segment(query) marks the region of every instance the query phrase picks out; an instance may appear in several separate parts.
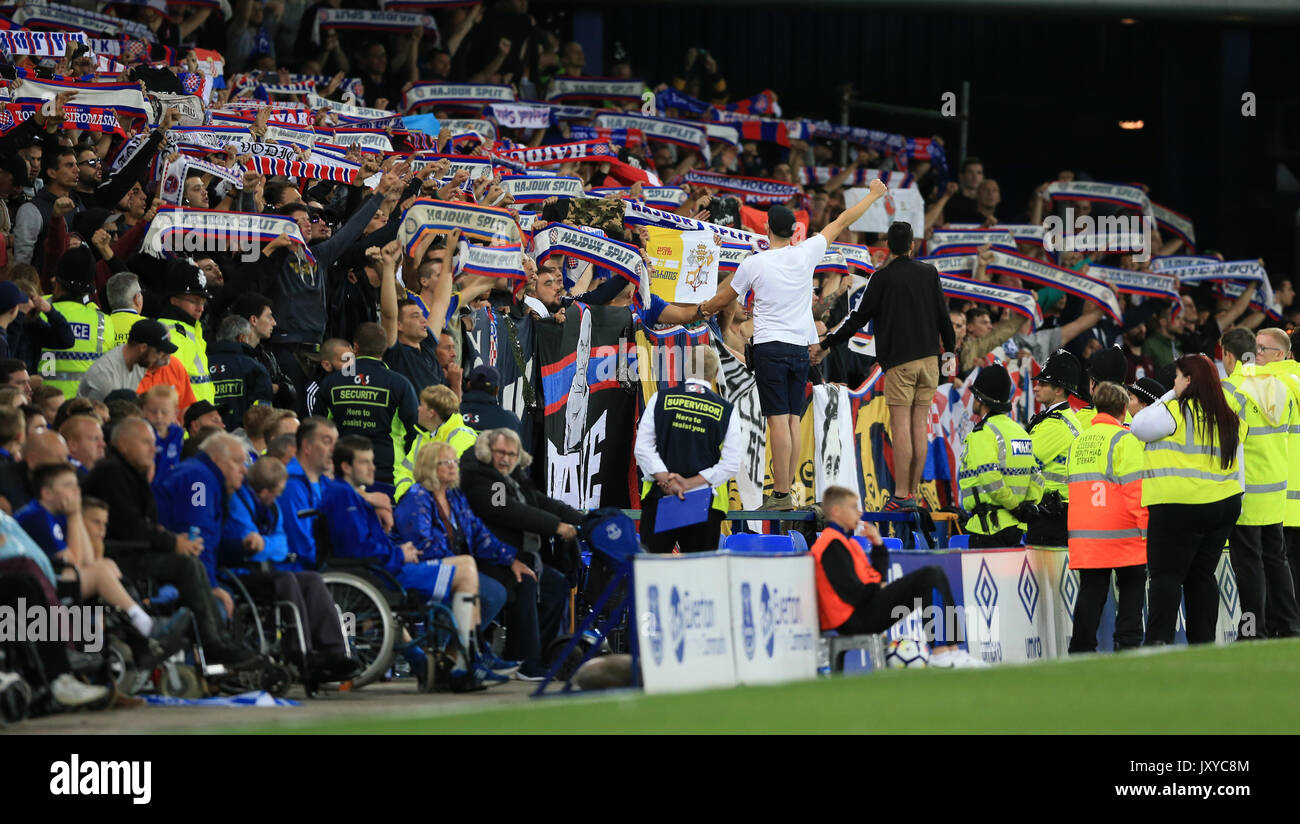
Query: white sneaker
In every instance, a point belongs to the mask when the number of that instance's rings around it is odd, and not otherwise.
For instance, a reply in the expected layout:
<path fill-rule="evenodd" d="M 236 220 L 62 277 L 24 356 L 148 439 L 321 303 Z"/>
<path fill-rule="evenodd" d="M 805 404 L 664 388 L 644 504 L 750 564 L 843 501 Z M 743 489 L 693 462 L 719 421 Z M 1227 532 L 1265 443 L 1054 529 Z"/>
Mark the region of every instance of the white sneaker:
<path fill-rule="evenodd" d="M 938 668 L 988 668 L 989 664 L 973 656 L 969 652 L 962 650 L 956 650 L 936 654 L 931 658 L 930 666 Z"/>
<path fill-rule="evenodd" d="M 76 707 L 85 705 L 105 698 L 110 693 L 106 687 L 84 684 L 69 673 L 64 673 L 56 678 L 51 684 L 51 689 L 53 696 L 58 703 L 66 707 Z"/>

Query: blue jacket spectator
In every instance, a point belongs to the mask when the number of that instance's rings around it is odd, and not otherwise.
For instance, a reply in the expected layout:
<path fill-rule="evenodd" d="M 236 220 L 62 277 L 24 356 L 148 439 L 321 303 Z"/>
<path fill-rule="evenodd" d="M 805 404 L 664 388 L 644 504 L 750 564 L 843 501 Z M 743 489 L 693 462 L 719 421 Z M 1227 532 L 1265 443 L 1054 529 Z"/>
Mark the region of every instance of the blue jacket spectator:
<path fill-rule="evenodd" d="M 215 582 L 217 554 L 221 542 L 223 522 L 225 518 L 227 491 L 242 485 L 247 471 L 243 446 L 237 438 L 226 433 L 217 433 L 208 437 L 195 457 L 185 460 L 160 484 L 154 484 L 160 523 L 168 530 L 184 533 L 195 527 L 205 544 L 199 559 L 207 570 L 209 580 Z"/>
<path fill-rule="evenodd" d="M 320 482 L 323 488 L 320 510 L 326 520 L 333 554 L 343 557 L 378 558 L 386 570 L 393 574 L 399 573 L 406 562 L 402 548 L 389 537 L 380 523 L 373 506 L 367 501 L 348 482 L 324 479 Z"/>
<path fill-rule="evenodd" d="M 218 554 L 219 561 L 225 566 L 238 567 L 248 562 L 272 562 L 276 570 L 295 571 L 302 569 L 299 563 L 287 560 L 291 553 L 285 527 L 284 512 L 278 501 L 268 507 L 260 501 L 249 483 L 245 483 L 230 496 L 227 502 L 227 516 L 222 527 L 222 537 Z M 264 543 L 263 549 L 250 556 L 242 543 L 250 533 L 259 533 Z"/>
<path fill-rule="evenodd" d="M 423 560 L 442 558 L 467 553 L 485 563 L 508 567 L 517 557 L 517 550 L 507 545 L 494 535 L 473 512 L 465 495 L 458 489 L 447 489 L 446 496 L 451 515 L 449 524 L 445 523 L 438 512 L 434 494 L 419 483 L 413 485 L 399 503 L 394 514 L 394 528 L 398 541 L 410 541 L 420 552 Z"/>
<path fill-rule="evenodd" d="M 323 418 L 309 418 L 303 421 L 297 433 L 297 455 L 287 463 L 288 478 L 285 490 L 278 501 L 284 523 L 290 551 L 298 556 L 299 563 L 308 568 L 314 567 L 318 561 L 314 531 L 315 516 L 299 518 L 297 513 L 306 510 L 319 510 L 322 502 L 325 474 L 331 469 L 333 452 L 339 431 L 333 422 Z"/>

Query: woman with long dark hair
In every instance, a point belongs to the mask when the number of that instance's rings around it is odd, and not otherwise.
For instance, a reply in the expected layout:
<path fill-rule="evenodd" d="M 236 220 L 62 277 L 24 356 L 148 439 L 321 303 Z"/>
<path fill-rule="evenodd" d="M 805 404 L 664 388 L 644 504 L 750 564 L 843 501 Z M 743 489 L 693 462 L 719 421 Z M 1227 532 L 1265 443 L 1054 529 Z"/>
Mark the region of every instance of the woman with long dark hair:
<path fill-rule="evenodd" d="M 1230 409 L 1213 362 L 1199 353 L 1177 359 L 1174 389 L 1134 417 L 1130 431 L 1145 444 L 1142 501 L 1149 511 L 1147 546 L 1149 579 L 1146 645 L 1173 643 L 1180 596 L 1185 596 L 1188 643 L 1213 642 L 1219 608 L 1215 572 L 1229 534 L 1240 514 L 1244 485 L 1241 456 L 1241 419 Z"/>

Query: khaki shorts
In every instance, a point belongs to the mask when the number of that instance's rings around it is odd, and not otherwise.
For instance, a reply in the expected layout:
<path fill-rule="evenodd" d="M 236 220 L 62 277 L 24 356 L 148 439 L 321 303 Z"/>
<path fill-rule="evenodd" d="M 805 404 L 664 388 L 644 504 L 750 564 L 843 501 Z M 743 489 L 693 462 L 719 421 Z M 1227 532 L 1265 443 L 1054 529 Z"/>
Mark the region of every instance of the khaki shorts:
<path fill-rule="evenodd" d="M 933 400 L 939 381 L 939 371 L 938 358 L 933 356 L 914 360 L 900 364 L 888 370 L 884 376 L 885 386 L 884 391 L 887 405 L 891 407 L 900 406 L 905 407 L 928 408 Z"/>

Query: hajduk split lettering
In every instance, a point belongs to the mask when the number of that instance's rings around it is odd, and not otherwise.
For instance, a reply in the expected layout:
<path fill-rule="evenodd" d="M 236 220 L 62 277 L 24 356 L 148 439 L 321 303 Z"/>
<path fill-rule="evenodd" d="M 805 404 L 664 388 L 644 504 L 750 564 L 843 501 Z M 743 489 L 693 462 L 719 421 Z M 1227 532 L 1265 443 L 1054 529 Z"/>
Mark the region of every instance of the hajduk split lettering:
<path fill-rule="evenodd" d="M 946 255 L 918 258 L 923 262 L 933 265 L 940 274 L 961 275 L 972 275 L 976 266 L 976 254 L 954 255 Z"/>
<path fill-rule="evenodd" d="M 798 186 L 780 181 L 768 179 L 724 175 L 719 173 L 691 170 L 684 177 L 684 182 L 695 185 L 706 186 L 738 194 L 746 203 L 771 204 L 781 204 L 800 194 L 801 190 Z"/>
<path fill-rule="evenodd" d="M 427 199 L 418 199 L 403 213 L 398 233 L 398 239 L 410 254 L 427 233 L 445 233 L 455 229 L 461 229 L 466 238 L 486 243 L 521 243 L 522 239 L 519 228 L 510 213 L 504 209 L 459 202 Z"/>
<path fill-rule="evenodd" d="M 1014 252 L 1016 247 L 1014 238 L 1007 231 L 999 229 L 977 230 L 957 230 L 935 229 L 927 242 L 927 251 L 930 255 L 951 254 L 968 254 L 976 252 L 985 245 Z"/>
<path fill-rule="evenodd" d="M 333 29 L 400 32 L 404 34 L 414 28 L 422 28 L 427 31 L 438 32 L 438 26 L 431 15 L 369 9 L 345 9 L 324 7 L 318 10 L 312 33 L 312 42 L 318 45 L 322 43 L 321 30 Z"/>
<path fill-rule="evenodd" d="M 583 181 L 576 177 L 515 175 L 502 177 L 501 185 L 514 199 L 516 203 L 529 204 L 539 203 L 551 197 L 564 198 L 579 197 L 583 195 Z"/>
<path fill-rule="evenodd" d="M 427 82 L 415 84 L 408 89 L 403 97 L 403 105 L 406 111 L 413 111 L 421 108 L 442 106 L 455 107 L 478 107 L 515 101 L 512 87 L 504 85 Z"/>
<path fill-rule="evenodd" d="M 62 58 L 72 44 L 89 45 L 87 34 L 81 31 L 65 32 L 32 31 L 24 29 L 0 30 L 0 50 L 12 55 L 24 55 Z"/>
<path fill-rule="evenodd" d="M 642 200 L 651 207 L 662 209 L 675 209 L 683 204 L 687 198 L 687 194 L 683 189 L 676 187 L 663 187 L 643 186 L 641 190 Z M 598 197 L 603 197 L 609 195 L 616 195 L 627 198 L 632 197 L 632 187 L 602 187 L 588 190 L 588 194 Z"/>
<path fill-rule="evenodd" d="M 595 126 L 616 129 L 640 130 L 651 141 L 662 142 L 698 151 L 708 158 L 708 132 L 702 125 L 688 122 L 626 114 L 603 113 L 596 116 Z"/>
<path fill-rule="evenodd" d="M 296 221 L 282 216 L 173 207 L 160 207 L 142 242 L 142 250 L 155 257 L 163 257 L 165 253 L 192 255 L 201 251 L 243 252 L 246 260 L 255 260 L 260 254 L 261 246 L 285 234 L 299 258 L 314 267 L 315 259 L 303 238 Z"/>
<path fill-rule="evenodd" d="M 1103 281 L 1051 264 L 1013 253 L 996 250 L 992 252 L 994 259 L 985 269 L 990 274 L 1000 274 L 1023 279 L 1048 286 L 1053 286 L 1067 293 L 1097 304 L 1118 323 L 1121 319 L 1121 311 L 1114 291 Z"/>
<path fill-rule="evenodd" d="M 554 254 L 565 255 L 613 270 L 634 283 L 639 284 L 646 275 L 645 261 L 641 259 L 641 251 L 629 243 L 610 239 L 601 234 L 593 233 L 562 223 L 552 223 L 533 237 L 533 252 L 539 263 Z"/>
<path fill-rule="evenodd" d="M 945 297 L 974 301 L 1006 307 L 1031 320 L 1031 327 L 1036 330 L 1043 320 L 1035 295 L 1032 291 L 999 286 L 983 281 L 978 281 L 947 274 L 942 274 L 939 279 Z"/>
<path fill-rule="evenodd" d="M 829 251 L 841 253 L 848 267 L 869 276 L 875 271 L 870 248 L 866 246 L 851 244 L 835 243 L 830 245 Z"/>
<path fill-rule="evenodd" d="M 568 162 L 601 161 L 617 157 L 617 153 L 607 141 L 592 140 L 558 144 L 552 144 L 528 148 L 497 150 L 497 154 L 530 167 L 560 164 Z"/>
<path fill-rule="evenodd" d="M 522 265 L 522 247 L 519 243 L 490 247 L 461 242 L 454 264 L 455 275 L 479 275 L 496 278 L 505 277 L 524 281 L 525 275 Z"/>
<path fill-rule="evenodd" d="M 444 159 L 450 163 L 450 169 L 443 180 L 448 180 L 458 172 L 463 171 L 467 172 L 469 176 L 468 180 L 473 181 L 483 177 L 490 177 L 492 173 L 492 163 L 490 159 L 477 156 L 421 152 L 413 156 L 410 160 L 412 171 L 418 172 L 426 166 Z"/>
<path fill-rule="evenodd" d="M 1160 204 L 1152 202 L 1151 206 L 1155 220 L 1160 229 L 1174 235 L 1183 240 L 1188 252 L 1195 252 L 1195 234 L 1192 220 L 1184 215 Z"/>
<path fill-rule="evenodd" d="M 1078 200 L 1105 203 L 1136 210 L 1146 215 L 1152 215 L 1152 207 L 1148 196 L 1140 187 L 1132 185 L 1086 181 L 1056 181 L 1049 184 L 1046 195 L 1051 201 L 1066 200 Z"/>
<path fill-rule="evenodd" d="M 1179 302 L 1179 291 L 1173 276 L 1164 274 L 1091 264 L 1087 271 L 1089 275 L 1101 278 L 1116 287 L 1120 293 L 1166 299 L 1175 303 Z"/>
<path fill-rule="evenodd" d="M 642 80 L 620 80 L 601 78 L 559 76 L 553 78 L 548 88 L 547 101 L 589 100 L 604 100 L 630 102 L 639 102 L 646 87 Z"/>
<path fill-rule="evenodd" d="M 740 244 L 757 251 L 767 250 L 769 243 L 765 236 L 743 230 L 705 222 L 678 215 L 630 200 L 625 200 L 625 222 L 632 225 L 658 226 L 686 231 L 707 229 L 719 233 L 725 242 Z"/>

